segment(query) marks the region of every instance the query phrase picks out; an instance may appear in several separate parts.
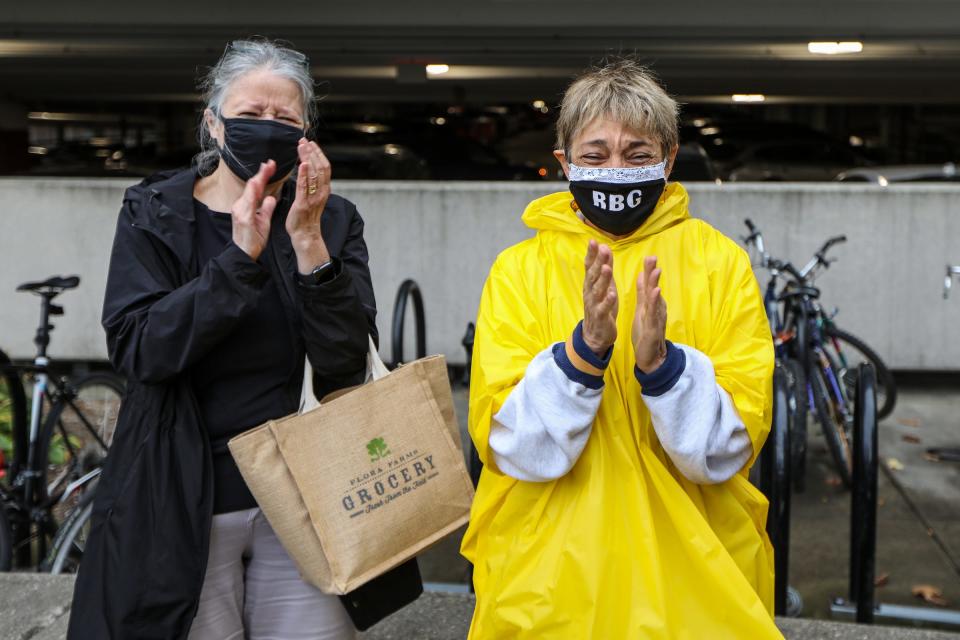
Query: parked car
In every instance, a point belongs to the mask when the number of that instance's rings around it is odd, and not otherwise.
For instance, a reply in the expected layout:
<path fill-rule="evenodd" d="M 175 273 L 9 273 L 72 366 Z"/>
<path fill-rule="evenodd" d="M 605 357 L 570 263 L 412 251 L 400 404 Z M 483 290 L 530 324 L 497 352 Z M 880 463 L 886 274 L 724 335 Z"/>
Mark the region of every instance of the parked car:
<path fill-rule="evenodd" d="M 511 135 L 501 140 L 496 147 L 497 152 L 513 165 L 526 166 L 534 170 L 545 179 L 565 180 L 560 164 L 553 155 L 553 151 L 556 144 L 556 136 L 552 126 L 534 129 L 527 129 Z"/>
<path fill-rule="evenodd" d="M 734 159 L 728 178 L 732 181 L 829 181 L 840 171 L 847 168 L 865 165 L 867 161 L 852 151 L 849 147 L 824 140 L 795 139 L 753 144 Z"/>
<path fill-rule="evenodd" d="M 892 183 L 935 182 L 960 182 L 960 169 L 955 163 L 949 163 L 929 165 L 905 165 L 883 166 L 852 169 L 838 174 L 835 179 L 840 182 L 853 183 L 859 182 L 887 186 Z"/>
<path fill-rule="evenodd" d="M 439 180 L 531 180 L 542 181 L 546 176 L 540 175 L 537 167 L 512 163 L 490 147 L 460 135 L 441 126 L 430 125 L 423 127 L 406 126 L 395 131 L 391 139 L 410 148 L 424 158 L 429 169 L 429 178 Z"/>
<path fill-rule="evenodd" d="M 460 135 L 444 126 L 406 122 L 393 124 L 384 122 L 373 123 L 348 122 L 325 125 L 318 133 L 318 142 L 334 166 L 334 176 L 342 178 L 392 179 L 479 180 L 541 180 L 545 178 L 533 167 L 511 163 L 490 147 Z"/>
<path fill-rule="evenodd" d="M 703 119 L 697 125 L 688 125 L 681 128 L 681 140 L 699 143 L 710 157 L 719 179 L 735 181 L 791 181 L 832 180 L 837 173 L 845 169 L 866 165 L 870 162 L 848 144 L 837 140 L 824 133 L 799 124 L 781 122 L 723 121 Z"/>
<path fill-rule="evenodd" d="M 671 174 L 669 179 L 681 182 L 690 182 L 705 181 L 714 182 L 718 179 L 712 161 L 700 143 L 694 142 L 685 142 L 680 145 Z"/>

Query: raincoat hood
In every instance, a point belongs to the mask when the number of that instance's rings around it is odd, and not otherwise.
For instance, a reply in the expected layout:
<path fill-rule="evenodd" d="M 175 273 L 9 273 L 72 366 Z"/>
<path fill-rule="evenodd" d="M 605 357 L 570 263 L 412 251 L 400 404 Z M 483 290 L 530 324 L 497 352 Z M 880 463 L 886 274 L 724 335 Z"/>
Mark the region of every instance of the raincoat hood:
<path fill-rule="evenodd" d="M 616 239 L 589 225 L 577 210 L 573 196 L 569 191 L 559 192 L 542 197 L 530 203 L 523 214 L 522 220 L 529 227 L 538 231 L 556 231 L 581 235 L 587 238 L 592 238 L 609 245 L 628 245 L 663 231 L 690 218 L 688 210 L 689 197 L 684 187 L 679 183 L 674 182 L 667 185 L 652 215 L 634 232 L 624 237 Z"/>

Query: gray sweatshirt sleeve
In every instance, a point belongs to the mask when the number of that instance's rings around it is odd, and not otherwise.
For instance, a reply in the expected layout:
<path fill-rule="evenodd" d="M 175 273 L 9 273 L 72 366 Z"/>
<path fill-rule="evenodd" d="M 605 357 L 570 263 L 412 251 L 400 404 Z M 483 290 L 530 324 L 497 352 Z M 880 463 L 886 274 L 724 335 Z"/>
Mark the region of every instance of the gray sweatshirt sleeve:
<path fill-rule="evenodd" d="M 562 477 L 573 467 L 587 443 L 601 399 L 603 388 L 603 372 L 609 361 L 610 351 L 603 360 L 591 352 L 582 339 L 582 328 L 579 324 L 570 342 L 553 345 L 536 356 L 529 365 L 522 380 L 509 395 L 491 425 L 489 442 L 496 465 L 504 474 L 523 481 L 544 482 Z"/>
<path fill-rule="evenodd" d="M 647 375 L 636 369 L 636 375 L 642 386 L 643 399 L 651 415 L 654 428 L 660 442 L 675 465 L 685 477 L 698 484 L 712 484 L 724 482 L 738 472 L 752 455 L 752 445 L 746 428 L 737 411 L 730 395 L 717 384 L 713 364 L 705 354 L 689 346 L 668 343 L 668 356 L 664 364 L 653 374 Z"/>

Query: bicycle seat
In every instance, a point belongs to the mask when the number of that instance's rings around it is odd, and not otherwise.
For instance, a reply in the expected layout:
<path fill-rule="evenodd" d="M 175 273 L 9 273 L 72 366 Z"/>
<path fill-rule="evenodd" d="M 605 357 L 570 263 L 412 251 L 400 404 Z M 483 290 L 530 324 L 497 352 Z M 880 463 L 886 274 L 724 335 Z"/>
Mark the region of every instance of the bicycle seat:
<path fill-rule="evenodd" d="M 778 296 L 780 300 L 783 300 L 794 297 L 808 297 L 816 299 L 820 297 L 820 290 L 815 287 L 804 286 L 802 287 L 794 287 L 787 291 L 785 291 Z"/>
<path fill-rule="evenodd" d="M 60 276 L 55 276 L 41 282 L 30 282 L 22 284 L 17 287 L 16 291 L 28 291 L 38 293 L 54 292 L 59 293 L 63 291 L 75 288 L 79 285 L 80 279 L 78 276 L 70 276 L 66 277 Z"/>

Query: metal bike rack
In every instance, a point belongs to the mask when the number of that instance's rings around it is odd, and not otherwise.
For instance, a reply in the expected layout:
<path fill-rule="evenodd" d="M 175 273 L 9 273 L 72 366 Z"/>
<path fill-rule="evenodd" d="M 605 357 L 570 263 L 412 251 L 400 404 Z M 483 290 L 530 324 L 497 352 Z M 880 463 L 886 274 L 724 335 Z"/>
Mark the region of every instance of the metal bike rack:
<path fill-rule="evenodd" d="M 426 330 L 424 306 L 421 291 L 417 283 L 411 279 L 406 279 L 399 288 L 395 300 L 392 323 L 392 366 L 396 367 L 404 362 L 403 351 L 403 343 L 406 309 L 408 298 L 412 297 L 414 306 L 416 339 L 416 359 L 426 357 Z"/>
<path fill-rule="evenodd" d="M 778 364 L 774 372 L 773 387 L 773 418 L 770 435 L 760 454 L 760 489 L 768 499 L 769 505 L 766 529 L 774 549 L 775 569 L 775 614 L 786 615 L 789 573 L 789 552 L 791 481 L 790 472 L 791 450 L 790 435 L 792 418 L 789 399 L 789 388 L 785 371 Z"/>
<path fill-rule="evenodd" d="M 831 613 L 838 617 L 853 618 L 859 623 L 871 624 L 877 619 L 905 622 L 926 622 L 960 627 L 960 611 L 954 611 L 921 607 L 875 603 L 875 568 L 877 521 L 877 487 L 879 468 L 876 392 L 876 376 L 873 366 L 862 362 L 858 371 L 853 442 L 853 483 L 852 487 L 849 590 L 848 599 L 836 598 L 831 606 Z"/>
<path fill-rule="evenodd" d="M 874 591 L 877 519 L 878 447 L 878 438 L 876 404 L 876 377 L 874 367 L 869 364 L 860 364 L 857 381 L 853 439 L 853 484 L 851 494 L 851 519 L 849 596 L 852 603 L 856 603 L 856 622 L 872 624 L 874 616 Z"/>
<path fill-rule="evenodd" d="M 940 447 L 927 449 L 928 453 L 940 459 L 950 461 L 960 461 L 960 445 L 956 446 Z M 953 265 L 947 264 L 943 292 L 943 299 L 948 299 L 954 277 L 960 277 L 960 265 Z"/>
<path fill-rule="evenodd" d="M 463 376 L 461 382 L 465 387 L 469 387 L 472 365 L 473 350 L 475 339 L 476 328 L 474 322 L 469 322 L 464 335 L 462 339 L 461 344 L 465 350 L 466 354 L 466 364 Z"/>

